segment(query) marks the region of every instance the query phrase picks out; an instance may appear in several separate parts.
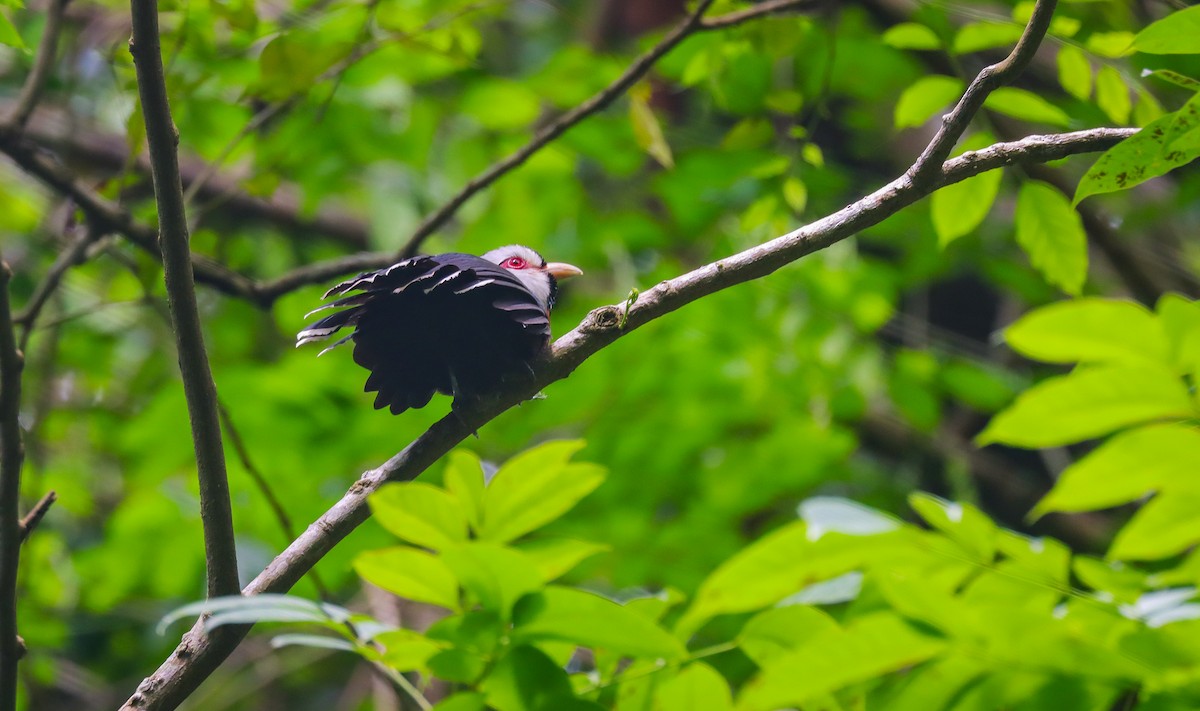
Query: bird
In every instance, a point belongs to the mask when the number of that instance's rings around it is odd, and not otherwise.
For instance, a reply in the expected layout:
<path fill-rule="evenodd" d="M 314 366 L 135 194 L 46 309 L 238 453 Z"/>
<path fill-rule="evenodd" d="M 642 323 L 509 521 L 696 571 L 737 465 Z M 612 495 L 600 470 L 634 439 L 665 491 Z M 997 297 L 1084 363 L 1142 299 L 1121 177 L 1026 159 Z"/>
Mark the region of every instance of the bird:
<path fill-rule="evenodd" d="M 460 253 L 415 256 L 377 271 L 364 272 L 329 289 L 322 298 L 341 297 L 312 311 L 304 317 L 329 309 L 341 309 L 305 327 L 297 335 L 297 346 L 328 339 L 343 328 L 354 329 L 321 352 L 319 356 L 349 341 L 353 341 L 353 361 L 370 372 L 363 391 L 376 393 L 373 407 L 397 414 L 426 406 L 436 392 L 452 396 L 452 409 L 496 387 L 510 374 L 531 367 L 531 362 L 548 347 L 551 334 L 549 316 L 558 294 L 558 281 L 583 274 L 577 266 L 556 262 L 547 263 L 538 252 L 523 245 L 507 245 L 478 256 Z"/>

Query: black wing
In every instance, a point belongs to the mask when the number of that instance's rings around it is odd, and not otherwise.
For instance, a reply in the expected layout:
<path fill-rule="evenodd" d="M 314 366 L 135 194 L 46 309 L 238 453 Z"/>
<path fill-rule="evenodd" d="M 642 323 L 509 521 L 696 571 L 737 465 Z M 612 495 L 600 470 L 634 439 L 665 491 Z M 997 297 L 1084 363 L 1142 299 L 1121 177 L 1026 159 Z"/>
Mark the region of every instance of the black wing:
<path fill-rule="evenodd" d="M 363 273 L 332 288 L 325 295 L 342 297 L 320 309 L 342 309 L 313 323 L 298 334 L 297 345 L 329 338 L 345 327 L 354 329 L 325 351 L 353 339 L 355 362 L 371 371 L 364 390 L 377 392 L 375 408 L 389 407 L 394 414 L 426 405 L 436 391 L 453 395 L 478 393 L 495 385 L 504 374 L 536 356 L 550 339 L 549 318 L 522 283 L 503 268 L 473 255 L 455 253 L 412 258 L 375 272 Z"/>

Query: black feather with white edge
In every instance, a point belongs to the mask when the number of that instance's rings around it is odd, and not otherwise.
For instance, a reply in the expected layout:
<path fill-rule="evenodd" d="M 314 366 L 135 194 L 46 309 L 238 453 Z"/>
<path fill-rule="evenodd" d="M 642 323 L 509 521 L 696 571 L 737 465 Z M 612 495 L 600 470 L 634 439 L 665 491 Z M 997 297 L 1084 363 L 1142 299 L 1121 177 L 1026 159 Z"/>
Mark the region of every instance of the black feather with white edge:
<path fill-rule="evenodd" d="M 317 310 L 342 309 L 317 321 L 297 334 L 297 345 L 327 339 L 345 327 L 354 330 L 325 350 L 352 340 L 354 361 L 370 371 L 364 390 L 377 393 L 374 404 L 377 410 L 388 406 L 393 414 L 425 406 L 436 392 L 454 396 L 471 396 L 494 387 L 506 374 L 522 369 L 547 347 L 551 333 L 548 313 L 550 302 L 542 303 L 511 271 L 481 257 L 454 253 L 411 258 L 379 271 L 361 274 L 330 289 L 325 296 L 343 297 Z M 546 275 L 550 294 L 554 293 L 554 277 Z"/>

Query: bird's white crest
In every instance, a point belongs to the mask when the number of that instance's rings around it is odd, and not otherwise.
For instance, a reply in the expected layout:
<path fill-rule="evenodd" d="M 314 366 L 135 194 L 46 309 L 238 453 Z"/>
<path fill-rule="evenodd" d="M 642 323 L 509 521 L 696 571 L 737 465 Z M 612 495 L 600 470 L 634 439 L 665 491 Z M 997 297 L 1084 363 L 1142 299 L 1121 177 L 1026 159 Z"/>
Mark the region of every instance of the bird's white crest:
<path fill-rule="evenodd" d="M 545 269 L 546 262 L 541 255 L 531 248 L 520 245 L 509 245 L 489 251 L 481 256 L 484 260 L 503 266 L 504 262 L 514 257 L 519 257 L 525 260 L 529 267 L 522 269 L 509 269 L 510 273 L 519 280 L 529 291 L 544 311 L 549 311 L 550 301 L 552 289 L 549 275 Z"/>

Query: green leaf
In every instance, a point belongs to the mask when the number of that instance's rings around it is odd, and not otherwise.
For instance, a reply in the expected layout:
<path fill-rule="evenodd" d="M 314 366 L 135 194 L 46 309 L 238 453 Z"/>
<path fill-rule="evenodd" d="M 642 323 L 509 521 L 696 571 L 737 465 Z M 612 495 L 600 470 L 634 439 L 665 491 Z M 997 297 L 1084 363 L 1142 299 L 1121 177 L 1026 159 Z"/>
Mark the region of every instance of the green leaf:
<path fill-rule="evenodd" d="M 1098 72 L 1096 78 L 1096 103 L 1114 123 L 1123 125 L 1128 123 L 1132 109 L 1132 103 L 1129 85 L 1117 70 L 1109 65 L 1104 65 Z"/>
<path fill-rule="evenodd" d="M 299 622 L 330 623 L 333 619 L 322 605 L 307 599 L 284 594 L 262 594 L 249 596 L 235 595 L 219 597 L 188 604 L 175 609 L 163 617 L 155 630 L 162 635 L 168 626 L 181 619 L 209 615 L 206 621 L 206 628 L 229 624 L 268 622 Z M 342 610 L 334 606 L 329 606 L 334 610 Z"/>
<path fill-rule="evenodd" d="M 1075 204 L 1092 195 L 1130 188 L 1190 162 L 1200 156 L 1200 94 L 1196 94 L 1178 111 L 1163 116 L 1107 151 L 1091 167 L 1080 182 L 1074 198 Z"/>
<path fill-rule="evenodd" d="M 648 85 L 642 84 L 630 91 L 630 118 L 636 143 L 663 167 L 669 169 L 675 167 L 671 149 L 665 138 L 659 121 L 649 104 L 651 93 Z"/>
<path fill-rule="evenodd" d="M 425 669 L 430 658 L 443 649 L 442 645 L 413 630 L 403 629 L 385 631 L 375 636 L 373 641 L 382 648 L 382 661 L 391 668 L 401 672 L 420 671 Z"/>
<path fill-rule="evenodd" d="M 449 460 L 444 473 L 444 482 L 447 490 L 457 498 L 472 529 L 478 530 L 482 519 L 485 496 L 485 481 L 480 460 L 475 454 L 462 450 L 454 450 L 449 456 Z"/>
<path fill-rule="evenodd" d="M 1159 494 L 1139 510 L 1129 522 L 1119 530 L 1108 555 L 1116 560 L 1157 560 L 1179 554 L 1200 541 L 1200 516 L 1195 515 L 1200 508 L 1200 492 L 1195 491 L 1187 493 Z"/>
<path fill-rule="evenodd" d="M 1200 91 L 1200 80 L 1194 78 L 1169 69 L 1159 69 L 1155 70 L 1143 70 L 1142 77 L 1152 76 L 1193 92 Z"/>
<path fill-rule="evenodd" d="M 678 639 L 645 617 L 599 595 L 579 590 L 557 586 L 548 586 L 544 591 L 523 598 L 514 611 L 514 640 L 558 640 L 629 656 L 680 659 L 686 656 L 686 649 Z"/>
<path fill-rule="evenodd" d="M 786 179 L 782 187 L 782 193 L 785 201 L 791 210 L 798 215 L 803 213 L 807 204 L 808 196 L 808 192 L 807 187 L 804 182 L 794 176 Z"/>
<path fill-rule="evenodd" d="M 1011 407 L 995 416 L 978 438 L 979 444 L 1002 443 L 1031 448 L 1065 445 L 1100 436 L 1127 426 L 1160 419 L 1181 419 L 1195 415 L 1184 383 L 1170 373 L 1157 368 L 1116 365 L 1079 368 L 1067 375 L 1048 379 L 1022 394 Z"/>
<path fill-rule="evenodd" d="M 461 506 L 456 498 L 442 489 L 423 482 L 389 483 L 369 497 L 370 507 L 377 521 L 391 533 L 413 544 L 437 550 L 467 539 L 467 521 Z"/>
<path fill-rule="evenodd" d="M 936 113 L 956 101 L 962 92 L 964 84 L 959 78 L 935 75 L 922 78 L 906 88 L 899 98 L 895 107 L 894 122 L 897 128 L 915 127 L 923 124 Z"/>
<path fill-rule="evenodd" d="M 458 609 L 458 582 L 448 566 L 440 558 L 421 550 L 405 547 L 394 547 L 360 553 L 354 561 L 354 568 L 359 575 L 369 582 L 401 597 L 420 602 L 425 602 L 454 610 Z"/>
<path fill-rule="evenodd" d="M 1013 379 L 998 367 L 966 360 L 949 362 L 943 366 L 939 372 L 940 383 L 952 397 L 981 412 L 993 413 L 1004 407 L 1015 397 L 1017 390 L 1013 383 Z"/>
<path fill-rule="evenodd" d="M 611 546 L 564 538 L 539 538 L 519 543 L 516 547 L 537 569 L 543 582 L 549 582 L 567 573 L 583 560 L 598 554 L 611 550 Z"/>
<path fill-rule="evenodd" d="M 349 49 L 348 45 L 325 42 L 316 31 L 298 30 L 278 35 L 265 46 L 259 56 L 259 77 L 254 89 L 262 98 L 277 101 L 307 92 L 324 72 L 345 56 Z"/>
<path fill-rule="evenodd" d="M 1012 117 L 1028 121 L 1048 124 L 1061 127 L 1069 126 L 1070 118 L 1064 111 L 1040 96 L 1028 91 L 1011 87 L 1000 87 L 991 93 L 985 101 L 984 107 Z"/>
<path fill-rule="evenodd" d="M 1059 48 L 1057 56 L 1058 79 L 1063 89 L 1076 98 L 1083 100 L 1087 100 L 1091 94 L 1092 86 L 1092 71 L 1090 63 L 1084 53 L 1073 45 L 1064 45 Z"/>
<path fill-rule="evenodd" d="M 487 705 L 499 711 L 545 711 L 561 708 L 574 698 L 570 682 L 565 671 L 544 653 L 532 646 L 518 644 L 501 657 L 479 685 L 479 689 L 485 693 Z"/>
<path fill-rule="evenodd" d="M 1192 301 L 1177 294 L 1170 293 L 1163 296 L 1157 305 L 1160 321 L 1167 338 L 1169 350 L 1172 360 L 1181 370 L 1195 376 L 1200 375 L 1200 302 Z"/>
<path fill-rule="evenodd" d="M 444 699 L 433 707 L 433 711 L 485 711 L 486 705 L 486 697 L 483 693 L 463 691 L 452 695 Z"/>
<path fill-rule="evenodd" d="M 518 551 L 498 544 L 482 542 L 469 542 L 446 548 L 442 553 L 442 559 L 462 587 L 474 595 L 484 609 L 494 611 L 501 617 L 507 619 L 512 606 L 521 596 L 541 588 L 542 577 L 532 561 Z"/>
<path fill-rule="evenodd" d="M 286 634 L 273 637 L 270 643 L 273 650 L 288 646 L 299 646 L 313 648 L 355 652 L 359 649 L 354 643 L 344 638 L 312 634 Z"/>
<path fill-rule="evenodd" d="M 930 525 L 960 545 L 978 562 L 986 565 L 994 561 L 997 545 L 998 529 L 992 521 L 974 506 L 967 503 L 951 502 L 923 492 L 914 492 L 908 496 L 909 505 Z"/>
<path fill-rule="evenodd" d="M 868 562 L 885 558 L 907 544 L 904 529 L 873 535 L 854 536 L 811 529 L 805 521 L 787 525 L 756 541 L 727 560 L 708 576 L 701 585 L 692 604 L 677 624 L 677 631 L 683 635 L 689 634 L 715 615 L 749 611 L 773 604 L 811 584 L 830 579 L 859 568 Z"/>
<path fill-rule="evenodd" d="M 25 52 L 29 51 L 22 38 L 19 32 L 5 13 L 0 10 L 0 45 L 6 45 Z"/>
<path fill-rule="evenodd" d="M 1013 23 L 975 22 L 963 26 L 957 33 L 953 42 L 953 53 L 958 54 L 966 54 L 994 48 L 1010 46 L 1016 43 L 1023 31 L 1023 26 Z"/>
<path fill-rule="evenodd" d="M 983 222 L 995 201 L 1003 176 L 1003 170 L 991 170 L 939 189 L 931 196 L 931 216 L 940 247 L 944 247 L 956 239 L 970 233 Z M 987 133 L 978 133 L 963 141 L 956 150 L 956 154 L 986 147 L 994 141 L 994 137 Z"/>
<path fill-rule="evenodd" d="M 1200 5 L 1180 10 L 1153 23 L 1137 34 L 1133 41 L 1133 48 L 1141 52 L 1152 54 L 1200 54 Z"/>
<path fill-rule="evenodd" d="M 760 667 L 764 667 L 781 658 L 789 652 L 802 646 L 816 636 L 838 628 L 838 624 L 828 614 L 817 608 L 805 605 L 786 605 L 766 610 L 756 615 L 745 624 L 738 636 L 738 645 L 744 653 Z"/>
<path fill-rule="evenodd" d="M 1049 282 L 1071 295 L 1077 295 L 1081 292 L 1087 273 L 1087 257 L 1086 238 L 1081 219 L 1064 196 L 1048 184 L 1036 181 L 1026 181 L 1021 187 L 1017 200 L 1015 220 L 1017 242 L 1028 255 L 1031 263 Z"/>
<path fill-rule="evenodd" d="M 655 694 L 655 706 L 660 709 L 686 709 L 690 711 L 733 711 L 734 705 L 731 691 L 728 683 L 723 676 L 710 666 L 701 662 L 694 662 L 684 668 L 672 678 L 660 684 Z"/>
<path fill-rule="evenodd" d="M 1014 350 L 1031 359 L 1055 363 L 1091 362 L 1138 363 L 1152 362 L 1163 365 L 1168 364 L 1167 341 L 1159 320 L 1148 310 L 1135 302 L 1119 299 L 1079 298 L 1060 302 L 1034 310 L 1006 329 L 1005 340 Z"/>
<path fill-rule="evenodd" d="M 541 106 L 538 96 L 526 85 L 506 78 L 490 77 L 469 83 L 459 106 L 461 112 L 471 117 L 486 129 L 497 131 L 515 131 L 529 126 L 539 115 Z"/>
<path fill-rule="evenodd" d="M 745 711 L 774 711 L 779 708 L 800 706 L 816 695 L 833 692 L 852 684 L 871 679 L 917 664 L 936 656 L 947 647 L 943 640 L 920 632 L 897 616 L 886 613 L 876 613 L 856 620 L 846 627 L 827 630 L 814 636 L 809 642 L 768 665 L 759 676 L 746 684 L 739 699 L 738 709 Z"/>
<path fill-rule="evenodd" d="M 1151 492 L 1178 489 L 1200 491 L 1200 484 L 1194 483 L 1195 473 L 1200 471 L 1200 433 L 1193 427 L 1174 424 L 1141 427 L 1115 436 L 1064 470 L 1051 491 L 1039 502 L 1029 516 L 1036 518 L 1050 511 L 1076 512 L 1103 509 L 1134 501 Z"/>
<path fill-rule="evenodd" d="M 1132 44 L 1134 37 L 1133 33 L 1126 31 L 1104 32 L 1092 33 L 1085 42 L 1085 46 L 1088 51 L 1106 58 L 1118 58 L 1129 54 L 1133 52 Z"/>
<path fill-rule="evenodd" d="M 927 50 L 936 50 L 941 48 L 941 42 L 938 36 L 927 25 L 909 22 L 894 25 L 884 32 L 882 39 L 883 43 L 898 49 Z"/>
<path fill-rule="evenodd" d="M 602 483 L 605 475 L 603 468 L 592 464 L 568 463 L 569 458 L 584 446 L 583 441 L 557 441 L 546 443 L 515 456 L 501 467 L 487 488 L 484 512 L 479 534 L 482 539 L 500 542 L 507 542 L 558 518 Z"/>

